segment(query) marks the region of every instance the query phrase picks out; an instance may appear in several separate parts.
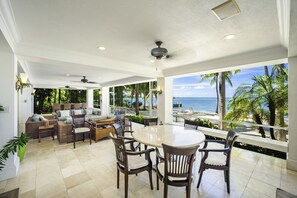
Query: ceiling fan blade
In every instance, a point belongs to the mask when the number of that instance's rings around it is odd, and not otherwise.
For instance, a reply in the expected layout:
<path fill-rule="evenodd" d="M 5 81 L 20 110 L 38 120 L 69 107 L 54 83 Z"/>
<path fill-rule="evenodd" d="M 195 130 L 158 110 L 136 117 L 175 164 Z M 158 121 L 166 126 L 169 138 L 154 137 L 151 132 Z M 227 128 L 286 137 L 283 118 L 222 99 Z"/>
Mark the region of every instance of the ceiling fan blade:
<path fill-rule="evenodd" d="M 97 82 L 89 81 L 86 83 L 95 84 L 100 84 Z"/>
<path fill-rule="evenodd" d="M 80 83 L 84 83 L 81 81 L 71 81 L 69 82 Z"/>

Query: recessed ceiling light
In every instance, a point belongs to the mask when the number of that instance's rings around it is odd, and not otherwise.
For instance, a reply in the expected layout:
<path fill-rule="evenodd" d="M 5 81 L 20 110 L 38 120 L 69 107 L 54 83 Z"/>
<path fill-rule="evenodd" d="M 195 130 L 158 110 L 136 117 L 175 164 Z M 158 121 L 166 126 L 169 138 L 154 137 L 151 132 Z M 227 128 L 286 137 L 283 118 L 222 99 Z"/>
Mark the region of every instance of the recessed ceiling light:
<path fill-rule="evenodd" d="M 229 34 L 231 35 L 226 35 L 224 38 L 224 39 L 229 40 L 235 37 L 235 35 L 233 34 Z"/>
<path fill-rule="evenodd" d="M 103 46 L 98 46 L 97 48 L 102 51 L 106 50 L 107 49 Z"/>
<path fill-rule="evenodd" d="M 156 61 L 152 59 L 149 61 L 153 63 Z"/>

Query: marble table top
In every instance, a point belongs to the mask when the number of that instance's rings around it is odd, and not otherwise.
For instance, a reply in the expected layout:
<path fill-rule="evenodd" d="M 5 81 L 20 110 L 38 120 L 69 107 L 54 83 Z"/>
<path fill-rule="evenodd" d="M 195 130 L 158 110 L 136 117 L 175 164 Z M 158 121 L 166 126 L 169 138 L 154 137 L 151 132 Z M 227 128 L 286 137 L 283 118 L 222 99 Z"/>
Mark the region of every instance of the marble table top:
<path fill-rule="evenodd" d="M 162 143 L 173 146 L 184 147 L 194 146 L 202 143 L 205 139 L 205 136 L 201 131 L 187 128 L 182 127 L 184 126 L 166 125 L 159 125 L 157 126 L 152 126 L 140 128 L 136 130 L 132 133 L 133 138 L 137 141 L 146 145 L 147 145 L 155 147 L 162 147 Z"/>

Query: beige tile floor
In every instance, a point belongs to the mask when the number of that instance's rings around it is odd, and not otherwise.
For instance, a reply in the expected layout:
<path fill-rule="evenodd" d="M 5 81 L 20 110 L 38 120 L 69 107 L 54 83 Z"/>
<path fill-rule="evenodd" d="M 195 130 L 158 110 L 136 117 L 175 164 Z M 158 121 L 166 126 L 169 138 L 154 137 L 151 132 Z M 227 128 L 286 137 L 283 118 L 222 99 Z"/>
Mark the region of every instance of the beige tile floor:
<path fill-rule="evenodd" d="M 124 190 L 123 175 L 121 175 L 120 184 L 120 188 L 116 189 L 116 166 L 113 143 L 110 139 L 105 139 L 91 145 L 90 146 L 88 141 L 77 143 L 77 148 L 73 150 L 73 144 L 64 144 L 60 145 L 57 140 L 52 141 L 51 138 L 43 138 L 39 144 L 37 140 L 30 140 L 25 157 L 20 166 L 19 172 L 17 177 L 0 182 L 0 192 L 4 192 L 19 187 L 20 189 L 20 197 L 104 197 L 108 198 L 113 197 L 124 197 Z M 195 164 L 194 184 L 192 186 L 191 196 L 211 198 L 216 197 L 275 197 L 276 188 L 279 187 L 291 193 L 297 194 L 297 173 L 286 169 L 284 160 L 236 148 L 232 150 L 231 183 L 231 191 L 230 195 L 227 194 L 222 171 L 207 170 L 204 175 L 199 189 L 196 188 L 198 177 L 197 171 L 200 163 L 200 156 L 197 156 L 197 160 Z M 129 197 L 163 197 L 163 187 L 162 182 L 160 191 L 150 189 L 148 175 L 147 173 L 142 173 L 137 176 L 129 176 Z M 169 197 L 185 197 L 185 188 L 169 187 Z M 153 179 L 154 188 L 156 186 L 155 173 Z"/>

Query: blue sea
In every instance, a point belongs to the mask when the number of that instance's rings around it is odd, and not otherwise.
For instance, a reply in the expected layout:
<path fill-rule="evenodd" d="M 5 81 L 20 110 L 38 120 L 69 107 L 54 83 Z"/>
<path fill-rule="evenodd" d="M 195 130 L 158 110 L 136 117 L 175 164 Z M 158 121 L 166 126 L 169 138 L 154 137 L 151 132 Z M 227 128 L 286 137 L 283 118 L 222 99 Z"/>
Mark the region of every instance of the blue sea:
<path fill-rule="evenodd" d="M 215 113 L 216 107 L 216 97 L 174 97 L 173 99 L 173 103 L 175 104 L 177 103 L 182 104 L 182 108 L 186 110 L 190 108 L 191 108 L 195 111 L 199 111 L 210 112 Z M 227 108 L 228 100 L 229 102 L 230 98 L 226 98 L 226 109 L 228 112 Z M 178 110 L 180 108 L 174 108 L 174 110 Z"/>

